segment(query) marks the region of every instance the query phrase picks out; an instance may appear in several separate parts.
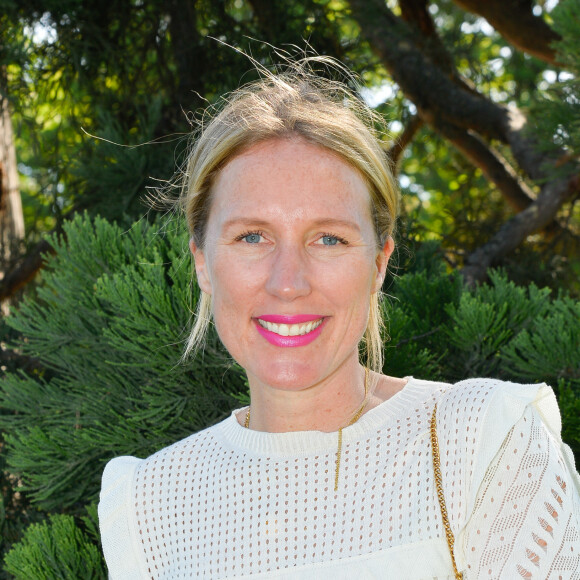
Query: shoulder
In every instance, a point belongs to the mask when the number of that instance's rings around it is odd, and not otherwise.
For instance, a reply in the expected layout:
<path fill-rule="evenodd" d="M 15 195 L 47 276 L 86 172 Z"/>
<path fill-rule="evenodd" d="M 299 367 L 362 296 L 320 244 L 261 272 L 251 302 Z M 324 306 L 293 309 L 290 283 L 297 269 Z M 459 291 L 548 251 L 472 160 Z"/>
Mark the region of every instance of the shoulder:
<path fill-rule="evenodd" d="M 455 483 L 462 498 L 462 509 L 457 509 L 453 515 L 457 526 L 472 511 L 475 497 L 489 467 L 493 462 L 510 433 L 526 414 L 532 413 L 538 420 L 551 434 L 556 444 L 561 444 L 561 419 L 556 399 L 552 389 L 545 384 L 521 384 L 486 378 L 473 378 L 450 385 L 442 392 L 437 401 L 437 431 L 442 460 L 447 471 L 454 476 Z"/>
<path fill-rule="evenodd" d="M 484 405 L 496 398 L 513 398 L 520 400 L 533 401 L 537 396 L 539 391 L 547 389 L 552 391 L 545 383 L 529 384 L 523 384 L 491 378 L 470 378 L 448 385 L 442 397 L 442 401 L 448 404 L 476 403 L 479 402 Z"/>
<path fill-rule="evenodd" d="M 220 423 L 214 426 L 194 434 L 161 450 L 145 459 L 128 456 L 117 457 L 108 462 L 103 473 L 98 512 L 103 550 L 111 578 L 136 579 L 148 576 L 144 564 L 141 545 L 136 533 L 138 527 L 135 521 L 135 499 L 143 487 L 151 483 L 157 484 L 162 481 L 172 481 L 170 475 L 180 463 L 180 458 L 186 456 L 189 460 L 201 457 L 199 469 L 202 469 L 203 458 L 211 456 L 212 448 L 219 439 Z"/>
<path fill-rule="evenodd" d="M 561 420 L 556 398 L 551 388 L 545 384 L 521 384 L 486 378 L 475 378 L 458 382 L 445 389 L 438 400 L 437 417 L 437 428 L 443 438 L 443 445 L 458 456 L 468 454 L 472 457 L 474 473 L 477 479 L 498 450 L 512 428 L 522 417 L 528 408 L 532 408 L 556 439 L 561 442 Z"/>
<path fill-rule="evenodd" d="M 127 456 L 118 457 L 111 460 L 105 467 L 102 480 L 102 492 L 109 485 L 125 483 L 133 486 L 141 473 L 148 472 L 155 474 L 157 470 L 161 471 L 170 470 L 170 466 L 175 462 L 179 462 L 181 458 L 187 457 L 190 461 L 197 456 L 203 457 L 211 456 L 216 447 L 220 446 L 223 442 L 222 431 L 223 425 L 235 419 L 231 416 L 217 424 L 195 433 L 158 451 L 144 459 Z"/>
<path fill-rule="evenodd" d="M 487 378 L 474 378 L 461 381 L 448 386 L 442 393 L 438 402 L 438 418 L 451 421 L 465 430 L 498 429 L 505 433 L 521 418 L 526 408 L 530 406 L 536 410 L 554 434 L 561 432 L 561 421 L 556 398 L 552 389 L 544 383 L 536 384 L 522 384 Z"/>

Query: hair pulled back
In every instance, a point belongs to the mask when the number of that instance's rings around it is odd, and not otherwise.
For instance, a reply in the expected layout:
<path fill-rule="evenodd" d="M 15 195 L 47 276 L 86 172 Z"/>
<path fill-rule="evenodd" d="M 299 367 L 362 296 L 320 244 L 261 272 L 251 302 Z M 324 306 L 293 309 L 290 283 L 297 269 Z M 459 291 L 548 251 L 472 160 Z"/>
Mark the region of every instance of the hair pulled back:
<path fill-rule="evenodd" d="M 374 126 L 383 120 L 342 83 L 324 78 L 311 71 L 315 63 L 345 73 L 345 69 L 334 60 L 324 57 L 310 57 L 290 64 L 280 73 L 264 72 L 264 78 L 235 90 L 224 99 L 218 112 L 193 135 L 193 141 L 186 165 L 180 201 L 192 239 L 198 248 L 204 249 L 206 229 L 212 201 L 212 187 L 219 173 L 229 161 L 254 145 L 272 139 L 299 138 L 333 152 L 359 171 L 368 188 L 376 236 L 377 248 L 381 248 L 393 232 L 398 209 L 398 192 L 388 159 L 380 144 L 380 138 Z M 368 366 L 377 371 L 382 370 L 382 319 L 378 292 L 371 296 L 369 316 L 364 338 Z M 211 296 L 202 292 L 197 309 L 197 316 L 188 340 L 184 356 L 197 349 L 203 342 L 211 317 Z"/>

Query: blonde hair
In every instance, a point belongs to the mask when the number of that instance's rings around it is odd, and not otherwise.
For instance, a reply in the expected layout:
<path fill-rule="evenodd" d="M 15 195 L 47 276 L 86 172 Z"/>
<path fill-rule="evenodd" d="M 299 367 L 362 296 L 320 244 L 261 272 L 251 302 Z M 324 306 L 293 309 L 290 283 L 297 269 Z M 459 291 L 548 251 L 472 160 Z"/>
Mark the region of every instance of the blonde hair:
<path fill-rule="evenodd" d="M 256 144 L 272 139 L 298 137 L 333 152 L 359 171 L 368 186 L 378 247 L 382 248 L 389 236 L 393 235 L 398 208 L 398 193 L 388 158 L 381 147 L 379 135 L 373 126 L 383 120 L 342 83 L 326 79 L 313 72 L 313 65 L 317 63 L 345 73 L 341 65 L 325 57 L 311 57 L 290 63 L 283 72 L 275 74 L 265 71 L 264 78 L 236 90 L 224 99 L 222 107 L 195 136 L 187 162 L 180 200 L 192 239 L 198 248 L 204 249 L 206 227 L 211 205 L 212 186 L 220 170 L 237 155 Z M 363 340 L 367 356 L 367 365 L 378 372 L 382 371 L 382 318 L 379 305 L 380 292 L 371 295 L 368 321 Z M 202 345 L 212 316 L 211 296 L 202 292 L 197 308 L 197 315 L 186 346 L 184 357 Z M 354 78 L 347 72 L 349 80 Z"/>

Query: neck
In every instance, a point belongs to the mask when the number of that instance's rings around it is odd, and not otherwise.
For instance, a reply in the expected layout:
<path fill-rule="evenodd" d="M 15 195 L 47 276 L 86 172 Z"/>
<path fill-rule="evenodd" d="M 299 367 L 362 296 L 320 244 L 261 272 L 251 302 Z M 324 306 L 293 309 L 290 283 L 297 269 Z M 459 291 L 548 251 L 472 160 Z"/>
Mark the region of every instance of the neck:
<path fill-rule="evenodd" d="M 332 432 L 347 426 L 359 414 L 362 404 L 366 401 L 363 412 L 370 408 L 371 402 L 365 395 L 365 370 L 356 360 L 354 364 L 346 364 L 330 376 L 308 387 L 296 390 L 280 389 L 263 384 L 254 378 L 250 378 L 251 406 L 250 429 L 269 432 L 284 432 L 314 430 Z M 370 372 L 367 387 L 370 393 L 374 378 Z M 243 425 L 246 418 L 245 414 L 238 419 Z"/>

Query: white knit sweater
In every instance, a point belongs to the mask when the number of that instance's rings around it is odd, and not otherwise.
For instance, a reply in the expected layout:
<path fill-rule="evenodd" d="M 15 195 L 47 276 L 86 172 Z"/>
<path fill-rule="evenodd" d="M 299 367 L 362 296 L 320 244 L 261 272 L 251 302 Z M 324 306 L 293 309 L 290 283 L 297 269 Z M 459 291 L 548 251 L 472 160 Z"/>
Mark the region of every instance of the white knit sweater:
<path fill-rule="evenodd" d="M 147 459 L 121 457 L 109 462 L 104 473 L 99 512 L 103 547 L 112 580 L 205 578 L 298 579 L 450 579 L 454 577 L 435 490 L 429 434 L 429 421 L 435 402 L 445 497 L 454 536 L 456 560 L 466 579 L 489 578 L 580 579 L 580 481 L 569 449 L 560 440 L 560 416 L 552 390 L 544 385 L 520 385 L 485 379 L 472 379 L 453 385 L 410 379 L 404 389 L 344 429 L 339 489 L 334 491 L 337 434 L 312 431 L 275 434 L 254 431 L 240 427 L 235 416 L 162 450 Z"/>

